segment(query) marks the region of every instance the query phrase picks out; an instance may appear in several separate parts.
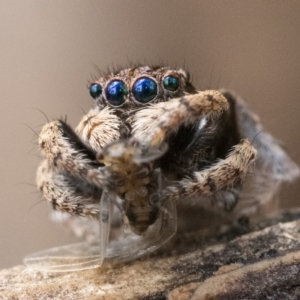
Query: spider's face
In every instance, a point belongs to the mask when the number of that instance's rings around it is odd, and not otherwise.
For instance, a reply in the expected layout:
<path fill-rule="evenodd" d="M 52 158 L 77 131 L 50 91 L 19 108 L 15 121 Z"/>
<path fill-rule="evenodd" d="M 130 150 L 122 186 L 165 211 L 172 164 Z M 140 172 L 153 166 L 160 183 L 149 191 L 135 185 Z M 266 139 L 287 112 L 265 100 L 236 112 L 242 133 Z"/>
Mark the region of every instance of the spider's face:
<path fill-rule="evenodd" d="M 168 101 L 171 98 L 182 96 L 185 92 L 189 93 L 193 93 L 196 91 L 189 81 L 188 73 L 182 69 L 176 70 L 166 67 L 153 67 L 143 66 L 141 67 L 131 68 L 107 75 L 95 81 L 89 86 L 90 94 L 95 100 L 97 106 L 109 106 L 117 108 L 122 107 L 123 110 L 128 110 L 146 105 L 150 103 L 155 103 Z"/>

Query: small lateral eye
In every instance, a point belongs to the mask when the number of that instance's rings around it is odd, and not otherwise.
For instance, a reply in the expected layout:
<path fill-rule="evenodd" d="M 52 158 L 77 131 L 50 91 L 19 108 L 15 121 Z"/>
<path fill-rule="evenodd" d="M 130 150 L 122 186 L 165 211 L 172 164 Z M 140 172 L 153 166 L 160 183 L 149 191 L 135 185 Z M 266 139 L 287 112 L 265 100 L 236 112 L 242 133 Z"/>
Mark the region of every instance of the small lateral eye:
<path fill-rule="evenodd" d="M 102 93 L 102 89 L 101 85 L 97 83 L 92 83 L 94 84 L 91 84 L 89 89 L 91 97 L 95 99 L 99 98 L 100 97 Z"/>
<path fill-rule="evenodd" d="M 157 93 L 157 85 L 155 81 L 154 80 L 147 77 L 145 77 L 138 79 L 134 84 L 132 90 L 132 92 L 134 96 L 137 101 L 142 103 L 146 103 L 152 100 L 156 97 Z"/>
<path fill-rule="evenodd" d="M 119 80 L 112 80 L 108 85 L 106 89 L 106 98 L 109 103 L 115 106 L 119 106 L 123 104 L 125 102 L 125 98 L 128 94 L 128 89 L 126 85 L 123 81 Z"/>
<path fill-rule="evenodd" d="M 163 85 L 165 89 L 170 91 L 173 92 L 177 90 L 179 86 L 179 79 L 177 77 L 173 76 L 169 76 L 165 77 L 163 81 Z"/>

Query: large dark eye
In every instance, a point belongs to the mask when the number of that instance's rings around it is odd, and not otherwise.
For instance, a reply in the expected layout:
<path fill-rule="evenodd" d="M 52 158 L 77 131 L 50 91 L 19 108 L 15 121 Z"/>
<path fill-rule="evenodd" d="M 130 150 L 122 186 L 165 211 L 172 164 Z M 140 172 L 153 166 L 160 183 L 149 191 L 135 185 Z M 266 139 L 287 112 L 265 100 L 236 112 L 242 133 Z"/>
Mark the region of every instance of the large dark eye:
<path fill-rule="evenodd" d="M 119 106 L 122 105 L 125 101 L 126 96 L 128 95 L 128 89 L 126 85 L 123 81 L 119 80 L 112 80 L 108 85 L 106 89 L 106 97 L 107 99 L 110 103 L 111 104 L 115 106 Z"/>
<path fill-rule="evenodd" d="M 155 81 L 149 78 L 145 77 L 138 79 L 134 84 L 132 90 L 132 92 L 136 100 L 142 103 L 146 103 L 152 100 L 156 97 L 157 93 L 157 85 Z"/>
<path fill-rule="evenodd" d="M 165 77 L 163 81 L 163 85 L 165 89 L 170 91 L 173 92 L 177 90 L 179 86 L 179 79 L 177 77 L 173 76 L 169 76 Z"/>
<path fill-rule="evenodd" d="M 90 89 L 89 87 L 91 97 L 95 99 L 99 98 L 100 97 L 102 93 L 102 89 L 101 85 L 97 83 L 93 83 L 92 85 L 91 83 Z"/>

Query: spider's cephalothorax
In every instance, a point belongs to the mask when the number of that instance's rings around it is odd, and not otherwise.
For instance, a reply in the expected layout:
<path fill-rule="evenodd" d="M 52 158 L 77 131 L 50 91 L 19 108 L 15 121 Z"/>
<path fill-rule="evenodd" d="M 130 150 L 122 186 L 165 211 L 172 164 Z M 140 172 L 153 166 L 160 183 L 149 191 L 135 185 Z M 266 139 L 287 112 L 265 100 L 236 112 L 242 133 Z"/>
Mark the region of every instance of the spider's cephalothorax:
<path fill-rule="evenodd" d="M 144 66 L 124 70 L 103 76 L 89 85 L 90 94 L 94 99 L 95 107 L 83 117 L 75 132 L 63 120 L 56 120 L 45 125 L 40 134 L 39 144 L 45 159 L 39 168 L 37 177 L 38 185 L 44 196 L 56 210 L 74 215 L 100 217 L 100 223 L 108 223 L 111 203 L 115 205 L 121 213 L 125 222 L 129 224 L 133 232 L 143 236 L 151 225 L 161 219 L 161 224 L 165 224 L 170 216 L 167 203 L 185 203 L 187 199 L 204 206 L 212 203 L 227 210 L 233 209 L 240 199 L 239 214 L 251 214 L 257 211 L 273 198 L 281 181 L 293 180 L 299 173 L 299 169 L 289 158 L 268 133 L 264 131 L 256 115 L 249 111 L 243 101 L 231 92 L 224 90 L 197 91 L 191 83 L 187 72 L 166 67 L 151 67 Z M 254 175 L 249 174 L 250 168 L 254 169 Z M 170 237 L 176 228 L 168 233 Z"/>

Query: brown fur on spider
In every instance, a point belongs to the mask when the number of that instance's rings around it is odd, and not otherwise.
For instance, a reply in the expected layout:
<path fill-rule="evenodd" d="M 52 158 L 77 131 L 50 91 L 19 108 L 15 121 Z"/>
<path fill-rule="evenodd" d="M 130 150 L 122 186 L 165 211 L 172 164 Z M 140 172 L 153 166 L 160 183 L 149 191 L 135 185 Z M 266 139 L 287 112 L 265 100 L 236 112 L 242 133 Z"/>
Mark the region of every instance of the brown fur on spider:
<path fill-rule="evenodd" d="M 237 215 L 251 215 L 263 210 L 266 205 L 273 201 L 282 181 L 290 181 L 299 176 L 299 169 L 279 146 L 272 136 L 264 130 L 257 116 L 252 113 L 238 96 L 227 90 L 217 90 L 197 91 L 190 81 L 188 73 L 181 69 L 177 70 L 166 67 L 151 67 L 143 66 L 123 70 L 104 76 L 93 82 L 89 87 L 91 96 L 95 99 L 95 107 L 85 115 L 74 132 L 63 120 L 56 120 L 45 125 L 39 135 L 39 144 L 45 158 L 38 169 L 37 176 L 37 184 L 45 199 L 57 210 L 71 215 L 96 218 L 107 229 L 114 210 L 110 206 L 115 206 L 121 215 L 126 227 L 139 236 L 147 236 L 147 230 L 160 219 L 159 231 L 167 230 L 165 242 L 176 232 L 176 209 L 171 213 L 168 207 L 175 205 L 195 205 L 207 207 L 212 205 L 230 212 L 236 205 Z M 162 243 L 159 232 L 156 237 Z"/>

